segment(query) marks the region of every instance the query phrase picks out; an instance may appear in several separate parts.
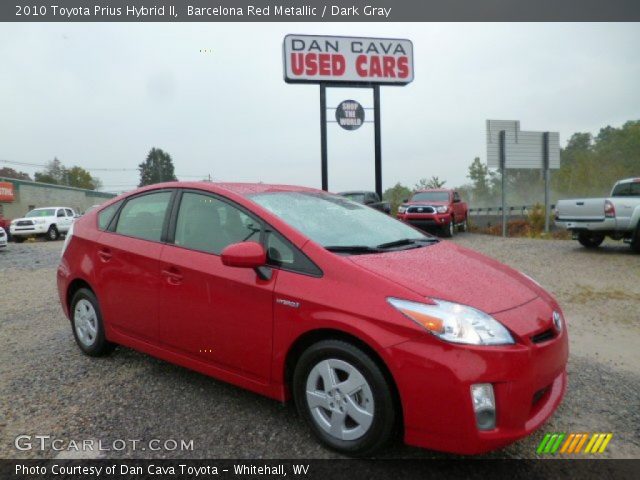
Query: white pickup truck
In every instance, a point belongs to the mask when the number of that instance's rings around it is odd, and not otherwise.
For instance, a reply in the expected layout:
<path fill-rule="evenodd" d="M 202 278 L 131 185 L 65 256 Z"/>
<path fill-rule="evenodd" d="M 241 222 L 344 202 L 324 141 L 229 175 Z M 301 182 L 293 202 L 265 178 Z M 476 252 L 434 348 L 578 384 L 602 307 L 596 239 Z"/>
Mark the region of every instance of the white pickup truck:
<path fill-rule="evenodd" d="M 616 240 L 622 240 L 630 245 L 633 250 L 640 253 L 640 178 L 629 178 L 616 182 L 609 198 L 559 200 L 556 205 L 555 220 L 557 225 L 564 227 L 572 232 L 574 238 L 587 248 L 598 248 L 606 236 Z"/>
<path fill-rule="evenodd" d="M 10 226 L 10 233 L 15 242 L 19 243 L 23 242 L 26 238 L 34 236 L 45 236 L 49 240 L 57 240 L 61 234 L 68 231 L 77 215 L 73 209 L 66 207 L 48 207 L 44 208 L 37 208 L 27 213 L 25 217 L 12 220 Z"/>

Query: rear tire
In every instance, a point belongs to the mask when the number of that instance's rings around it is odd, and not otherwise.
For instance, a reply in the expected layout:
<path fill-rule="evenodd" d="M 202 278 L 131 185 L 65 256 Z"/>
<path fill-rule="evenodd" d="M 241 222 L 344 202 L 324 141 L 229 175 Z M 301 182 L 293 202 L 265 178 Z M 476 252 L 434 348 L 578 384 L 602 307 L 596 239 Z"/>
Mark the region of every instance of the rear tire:
<path fill-rule="evenodd" d="M 605 236 L 600 234 L 580 233 L 578 237 L 578 240 L 581 245 L 587 248 L 594 249 L 599 247 L 603 243 Z"/>
<path fill-rule="evenodd" d="M 105 339 L 104 326 L 99 305 L 97 298 L 93 292 L 86 288 L 81 288 L 75 293 L 71 302 L 70 313 L 73 335 L 79 347 L 86 355 L 96 357 L 105 355 L 113 351 L 115 345 Z"/>
<path fill-rule="evenodd" d="M 58 230 L 56 226 L 55 225 L 51 225 L 48 230 L 46 236 L 47 240 L 51 241 L 55 241 L 59 239 L 60 235 Z"/>
<path fill-rule="evenodd" d="M 630 244 L 631 249 L 636 253 L 640 253 L 640 220 L 637 226 L 633 235 L 632 240 Z"/>
<path fill-rule="evenodd" d="M 396 425 L 397 415 L 391 386 L 378 365 L 370 356 L 352 344 L 339 340 L 323 340 L 309 347 L 300 357 L 295 368 L 292 384 L 293 395 L 299 415 L 303 417 L 318 440 L 329 448 L 350 456 L 368 456 L 379 450 L 392 438 Z"/>

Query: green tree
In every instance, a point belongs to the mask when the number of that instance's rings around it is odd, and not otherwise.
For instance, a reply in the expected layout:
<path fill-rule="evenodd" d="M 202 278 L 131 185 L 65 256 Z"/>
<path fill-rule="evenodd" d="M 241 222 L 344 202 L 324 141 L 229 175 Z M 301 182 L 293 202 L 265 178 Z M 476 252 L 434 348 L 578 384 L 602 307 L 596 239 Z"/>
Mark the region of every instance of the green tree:
<path fill-rule="evenodd" d="M 488 166 L 482 164 L 479 157 L 476 157 L 468 169 L 469 172 L 467 176 L 472 182 L 471 188 L 469 190 L 472 194 L 474 203 L 485 205 L 491 199 L 491 188 L 489 171 Z"/>
<path fill-rule="evenodd" d="M 429 189 L 435 189 L 442 188 L 445 184 L 447 180 L 440 180 L 437 176 L 433 176 L 429 179 L 423 178 L 419 180 L 420 181 L 414 185 L 414 190 Z"/>
<path fill-rule="evenodd" d="M 31 180 L 31 177 L 27 173 L 23 172 L 19 172 L 12 168 L 8 167 L 0 168 L 0 177 L 11 178 L 21 180 Z"/>
<path fill-rule="evenodd" d="M 101 181 L 97 178 L 93 177 L 88 171 L 78 166 L 74 166 L 67 170 L 66 171 L 66 184 L 73 187 L 94 190 L 98 189 L 101 185 Z"/>
<path fill-rule="evenodd" d="M 168 181 L 173 181 L 177 180 L 174 171 L 174 166 L 170 155 L 162 150 L 157 148 L 152 148 L 149 153 L 145 161 L 138 166 L 140 174 L 140 180 L 139 187 Z"/>
<path fill-rule="evenodd" d="M 391 211 L 394 216 L 397 212 L 398 206 L 406 199 L 407 199 L 411 196 L 412 192 L 408 187 L 402 185 L 398 182 L 395 186 L 387 189 L 383 194 L 383 200 L 390 202 L 391 206 Z"/>
<path fill-rule="evenodd" d="M 37 183 L 38 182 L 63 185 L 66 184 L 65 179 L 66 174 L 66 170 L 64 166 L 58 158 L 54 156 L 54 159 L 46 164 L 44 171 L 34 173 L 34 178 Z"/>

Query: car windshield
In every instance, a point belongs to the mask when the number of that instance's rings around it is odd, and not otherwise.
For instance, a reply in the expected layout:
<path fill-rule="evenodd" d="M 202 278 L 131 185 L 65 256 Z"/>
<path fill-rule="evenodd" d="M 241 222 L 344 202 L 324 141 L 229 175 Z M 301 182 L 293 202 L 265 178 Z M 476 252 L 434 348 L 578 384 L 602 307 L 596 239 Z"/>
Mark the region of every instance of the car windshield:
<path fill-rule="evenodd" d="M 341 193 L 340 195 L 353 201 L 360 203 L 364 203 L 364 193 L 359 193 L 355 192 L 357 193 Z"/>
<path fill-rule="evenodd" d="M 25 217 L 38 217 L 55 216 L 55 209 L 36 209 L 27 213 Z"/>
<path fill-rule="evenodd" d="M 449 202 L 449 193 L 445 191 L 433 191 L 431 192 L 418 192 L 413 195 L 411 199 L 412 202 L 420 201 L 421 202 L 425 201 L 430 202 Z"/>
<path fill-rule="evenodd" d="M 315 192 L 273 192 L 250 195 L 252 200 L 271 212 L 315 242 L 331 250 L 355 253 L 370 253 L 392 247 L 410 246 L 415 243 L 422 247 L 425 242 L 433 241 L 434 237 L 428 236 L 385 214 L 340 196 Z"/>

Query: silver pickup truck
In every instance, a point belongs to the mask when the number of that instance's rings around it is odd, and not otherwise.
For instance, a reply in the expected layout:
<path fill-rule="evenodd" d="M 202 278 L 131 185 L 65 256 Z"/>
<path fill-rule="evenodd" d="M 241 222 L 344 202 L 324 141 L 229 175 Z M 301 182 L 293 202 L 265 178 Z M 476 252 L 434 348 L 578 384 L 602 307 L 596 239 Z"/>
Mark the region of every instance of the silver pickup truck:
<path fill-rule="evenodd" d="M 574 238 L 587 248 L 597 248 L 607 236 L 615 240 L 622 240 L 630 245 L 633 250 L 640 253 L 640 178 L 628 178 L 617 182 L 613 187 L 609 198 L 559 200 L 556 205 L 555 218 L 556 224 L 571 231 Z"/>

